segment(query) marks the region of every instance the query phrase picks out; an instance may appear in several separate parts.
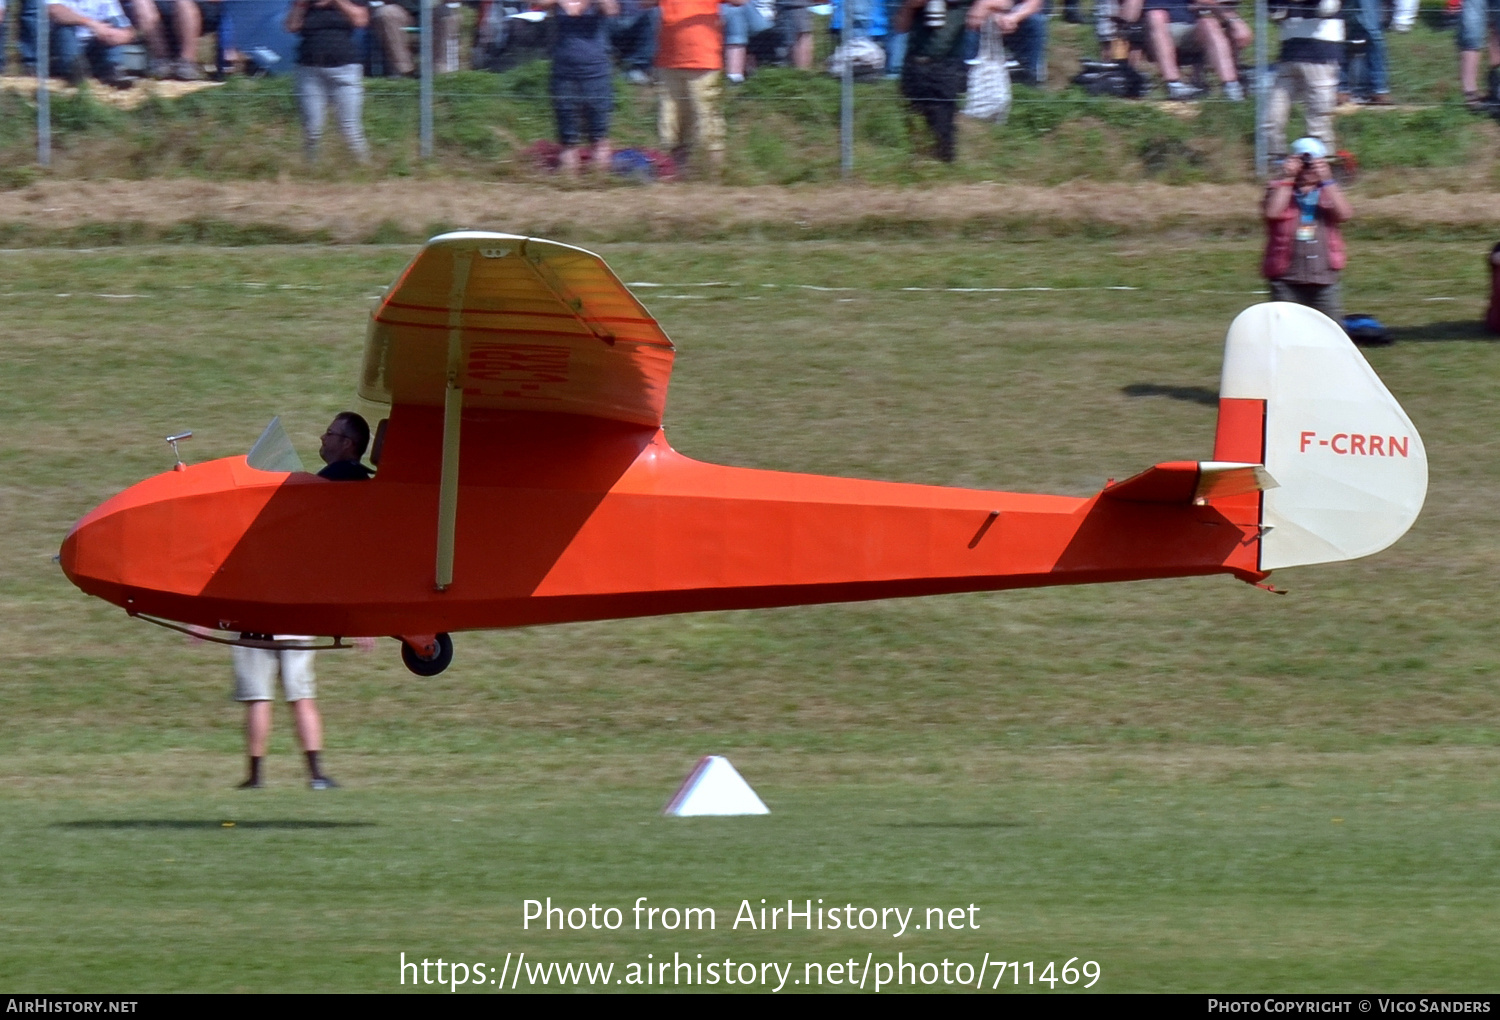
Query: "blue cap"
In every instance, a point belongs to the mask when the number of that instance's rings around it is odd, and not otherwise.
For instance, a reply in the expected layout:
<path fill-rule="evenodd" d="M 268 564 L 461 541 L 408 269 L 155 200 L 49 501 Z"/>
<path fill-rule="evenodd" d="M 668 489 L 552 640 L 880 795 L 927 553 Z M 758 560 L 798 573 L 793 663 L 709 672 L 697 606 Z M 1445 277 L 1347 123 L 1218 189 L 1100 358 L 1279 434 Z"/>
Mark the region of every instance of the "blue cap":
<path fill-rule="evenodd" d="M 1326 158 L 1328 154 L 1327 149 L 1321 140 L 1314 137 L 1303 137 L 1292 143 L 1290 151 L 1294 155 L 1309 157 L 1316 159 Z"/>

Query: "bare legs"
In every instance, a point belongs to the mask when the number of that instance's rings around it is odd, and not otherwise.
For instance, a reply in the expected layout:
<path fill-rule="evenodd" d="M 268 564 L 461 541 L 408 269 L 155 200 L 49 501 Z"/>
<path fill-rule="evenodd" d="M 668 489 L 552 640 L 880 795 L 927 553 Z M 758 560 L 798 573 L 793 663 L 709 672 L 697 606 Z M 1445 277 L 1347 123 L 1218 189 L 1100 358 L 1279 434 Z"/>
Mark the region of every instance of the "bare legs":
<path fill-rule="evenodd" d="M 265 756 L 272 724 L 272 703 L 268 701 L 246 702 L 246 741 L 249 755 L 256 758 Z M 293 712 L 295 729 L 299 743 L 304 752 L 322 750 L 322 732 L 321 717 L 314 699 L 304 699 L 290 703 Z"/>

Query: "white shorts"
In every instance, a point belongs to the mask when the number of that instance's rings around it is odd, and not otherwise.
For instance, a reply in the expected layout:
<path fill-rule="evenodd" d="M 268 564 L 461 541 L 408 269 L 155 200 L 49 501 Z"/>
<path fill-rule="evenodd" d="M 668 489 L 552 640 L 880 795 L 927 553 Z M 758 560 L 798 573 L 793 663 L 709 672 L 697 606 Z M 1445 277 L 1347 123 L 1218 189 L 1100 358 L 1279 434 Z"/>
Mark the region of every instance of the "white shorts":
<path fill-rule="evenodd" d="M 277 650 L 231 646 L 235 683 L 234 700 L 245 702 L 273 700 L 272 684 L 274 675 L 279 668 L 286 702 L 316 698 L 313 662 L 315 652 L 308 650 Z M 276 635 L 277 640 L 312 640 L 311 638 L 289 635 Z"/>

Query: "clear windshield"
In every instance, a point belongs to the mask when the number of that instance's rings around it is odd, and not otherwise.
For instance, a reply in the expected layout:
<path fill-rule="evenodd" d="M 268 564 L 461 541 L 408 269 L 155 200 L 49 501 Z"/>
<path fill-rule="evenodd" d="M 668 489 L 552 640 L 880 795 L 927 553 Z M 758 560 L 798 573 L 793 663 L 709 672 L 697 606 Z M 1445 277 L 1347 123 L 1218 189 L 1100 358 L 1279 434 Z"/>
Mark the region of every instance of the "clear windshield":
<path fill-rule="evenodd" d="M 260 470 L 274 472 L 302 472 L 306 469 L 281 424 L 279 416 L 275 416 L 249 451 L 247 460 L 250 467 Z"/>

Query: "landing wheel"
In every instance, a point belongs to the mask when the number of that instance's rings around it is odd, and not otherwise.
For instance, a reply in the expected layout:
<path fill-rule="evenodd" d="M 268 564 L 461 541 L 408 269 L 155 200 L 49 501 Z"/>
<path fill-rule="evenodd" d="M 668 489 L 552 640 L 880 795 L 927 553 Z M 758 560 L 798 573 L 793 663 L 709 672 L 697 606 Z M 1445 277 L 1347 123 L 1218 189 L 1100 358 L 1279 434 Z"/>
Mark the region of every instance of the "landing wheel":
<path fill-rule="evenodd" d="M 453 645 L 450 635 L 446 633 L 435 634 L 436 650 L 431 656 L 425 657 L 404 640 L 401 644 L 401 654 L 403 662 L 412 673 L 424 677 L 436 676 L 444 671 L 451 663 L 453 656 Z"/>

